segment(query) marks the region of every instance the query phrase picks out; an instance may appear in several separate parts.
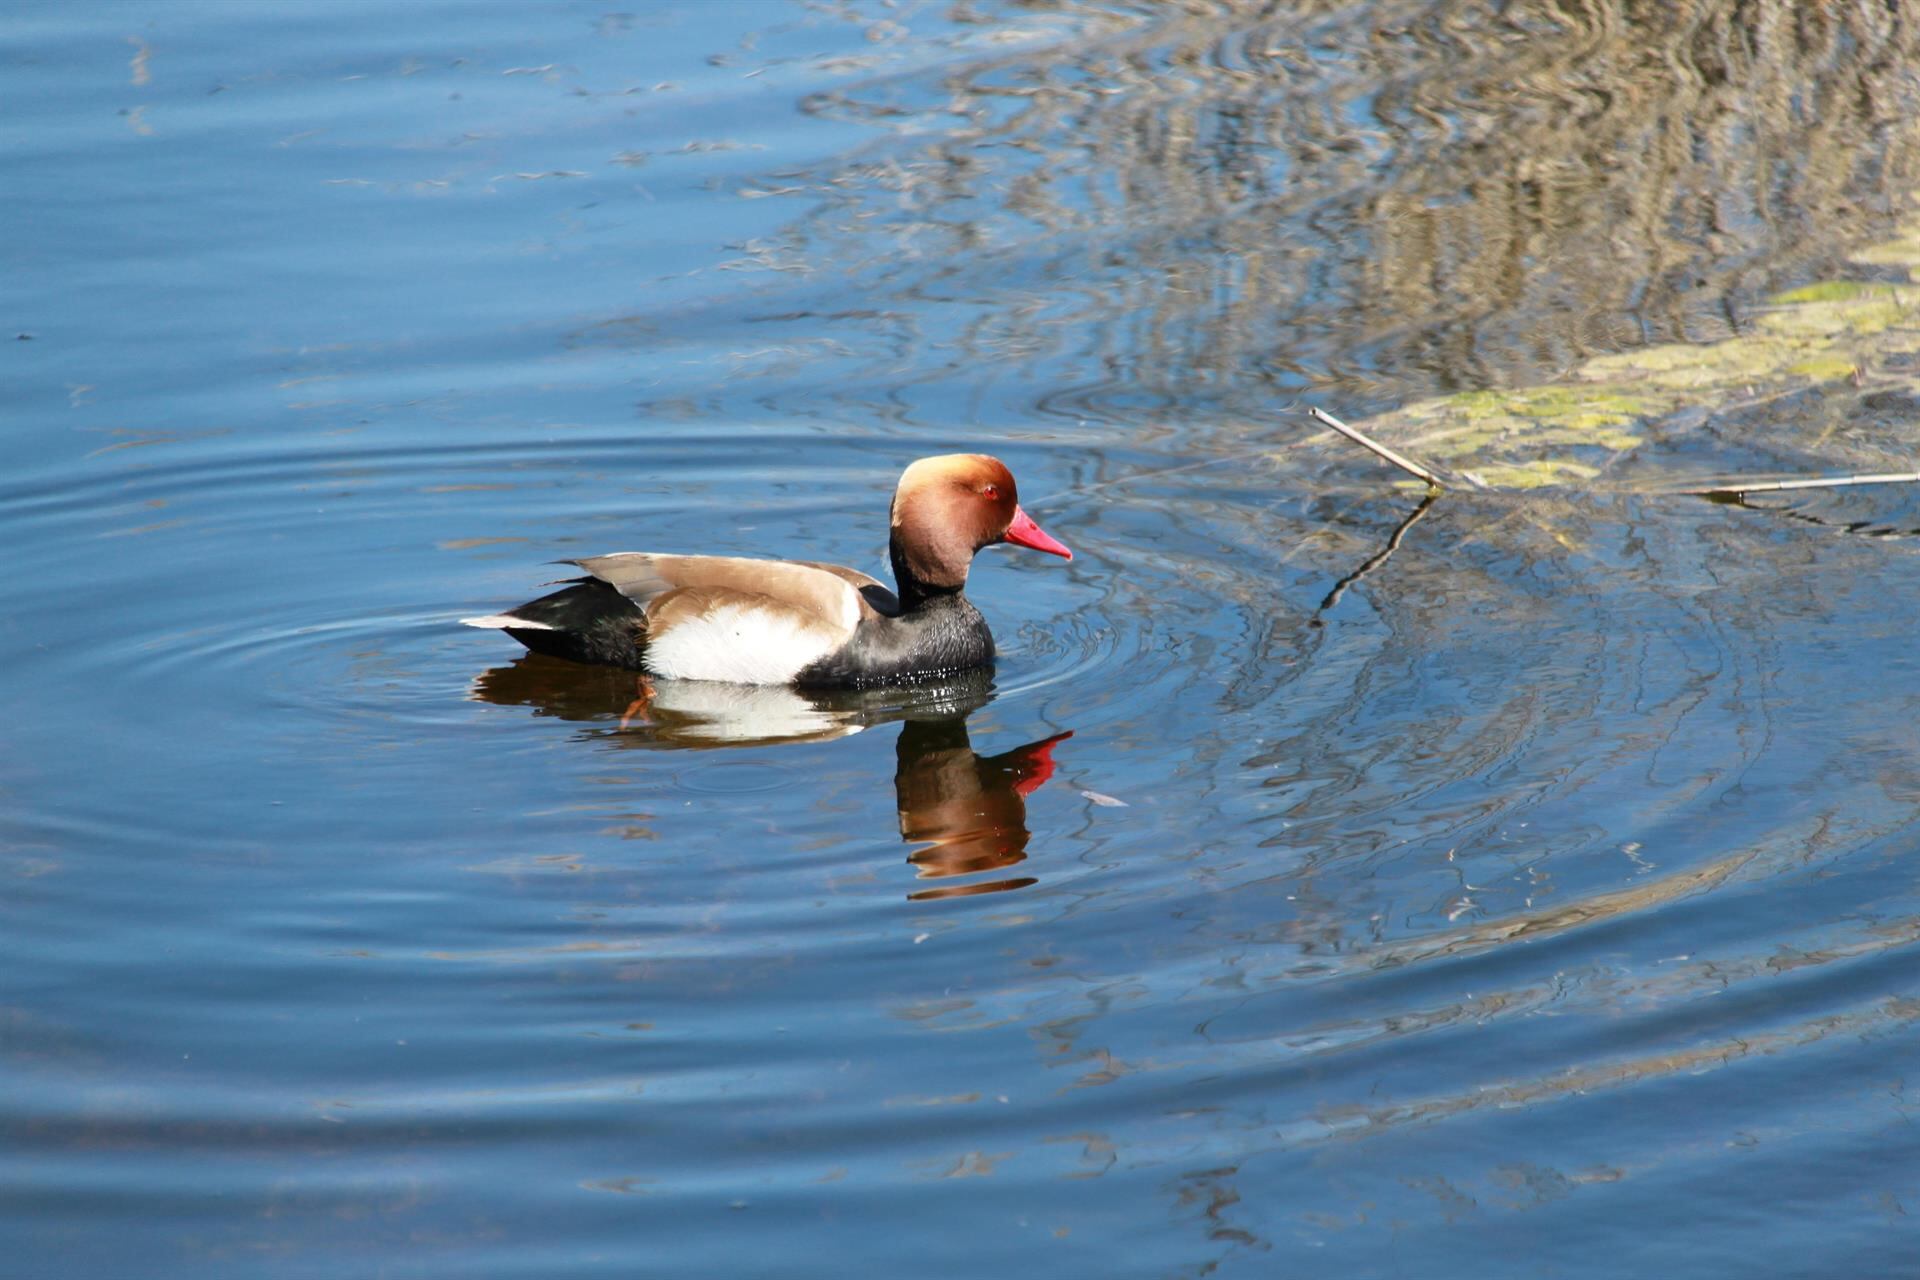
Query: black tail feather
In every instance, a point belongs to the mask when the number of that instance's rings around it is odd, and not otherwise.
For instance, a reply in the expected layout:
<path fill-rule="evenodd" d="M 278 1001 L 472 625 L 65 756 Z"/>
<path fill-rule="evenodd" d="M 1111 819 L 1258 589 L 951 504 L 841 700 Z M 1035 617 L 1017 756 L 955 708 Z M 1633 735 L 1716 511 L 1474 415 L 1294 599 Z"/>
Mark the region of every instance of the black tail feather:
<path fill-rule="evenodd" d="M 572 580 L 561 590 L 506 611 L 505 616 L 543 624 L 542 628 L 503 628 L 532 652 L 583 662 L 641 670 L 645 643 L 645 617 L 639 607 L 614 587 L 594 577 Z"/>

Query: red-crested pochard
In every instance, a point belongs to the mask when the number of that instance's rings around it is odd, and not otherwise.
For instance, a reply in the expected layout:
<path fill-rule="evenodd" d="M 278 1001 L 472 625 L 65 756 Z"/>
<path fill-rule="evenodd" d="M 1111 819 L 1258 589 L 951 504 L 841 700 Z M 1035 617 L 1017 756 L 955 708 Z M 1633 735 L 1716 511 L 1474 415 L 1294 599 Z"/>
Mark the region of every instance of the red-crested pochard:
<path fill-rule="evenodd" d="M 836 565 L 743 558 L 626 552 L 569 561 L 588 573 L 554 593 L 494 616 L 462 619 L 467 625 L 504 630 L 532 651 L 579 661 L 624 667 L 656 676 L 767 685 L 856 686 L 919 680 L 987 666 L 995 655 L 987 622 L 963 594 L 971 560 L 982 547 L 1006 541 L 1071 559 L 1072 555 L 1019 508 L 1014 477 L 998 459 L 983 455 L 947 455 L 916 460 L 903 474 L 892 502 L 890 554 L 898 595 L 867 574 Z"/>

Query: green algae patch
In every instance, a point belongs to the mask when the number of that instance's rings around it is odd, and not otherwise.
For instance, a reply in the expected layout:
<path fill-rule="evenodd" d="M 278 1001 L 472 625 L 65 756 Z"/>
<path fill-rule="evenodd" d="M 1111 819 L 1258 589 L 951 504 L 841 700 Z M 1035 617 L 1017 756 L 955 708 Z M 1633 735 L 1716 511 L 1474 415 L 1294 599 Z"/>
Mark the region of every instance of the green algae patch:
<path fill-rule="evenodd" d="M 1804 303 L 1849 301 L 1871 291 L 1877 287 L 1868 283 L 1845 281 L 1832 281 L 1813 284 L 1779 294 L 1769 300 L 1771 304 L 1783 306 Z"/>
<path fill-rule="evenodd" d="M 1765 312 L 1758 317 L 1757 324 L 1762 330 L 1782 336 L 1816 340 L 1854 335 L 1878 334 L 1912 317 L 1920 306 L 1920 291 L 1910 286 L 1863 286 L 1861 292 L 1849 298 L 1810 301 Z"/>
<path fill-rule="evenodd" d="M 1804 377 L 1816 382 L 1835 381 L 1852 377 L 1858 367 L 1850 356 L 1834 353 L 1826 353 L 1809 358 L 1788 368 L 1786 373 Z"/>
<path fill-rule="evenodd" d="M 1757 333 L 1707 345 L 1667 344 L 1596 358 L 1580 368 L 1579 377 L 1604 384 L 1615 384 L 1615 389 L 1632 388 L 1645 398 L 1664 404 L 1663 413 L 1679 406 L 1680 398 L 1673 393 L 1743 388 L 1778 377 L 1788 366 L 1820 353 L 1825 343 L 1808 337 Z"/>
<path fill-rule="evenodd" d="M 1418 436 L 1418 443 L 1434 456 L 1452 459 L 1468 459 L 1496 453 L 1507 445 L 1589 447 L 1619 453 L 1643 442 L 1632 426 L 1644 418 L 1664 412 L 1667 406 L 1657 399 L 1582 386 L 1549 386 L 1494 392 L 1472 392 L 1408 405 L 1394 417 L 1431 428 Z"/>
<path fill-rule="evenodd" d="M 1628 422 L 1658 407 L 1655 403 L 1637 395 L 1614 394 L 1578 386 L 1551 385 L 1510 390 L 1468 392 L 1426 403 L 1448 406 L 1449 410 L 1472 420 L 1520 417 L 1547 419 L 1574 417 L 1585 419 L 1604 419 L 1612 423 Z"/>
<path fill-rule="evenodd" d="M 1562 486 L 1590 481 L 1602 473 L 1599 468 L 1565 459 L 1544 458 L 1525 464 L 1493 464 L 1480 469 L 1475 473 L 1482 483 L 1491 488 L 1521 490 Z"/>
<path fill-rule="evenodd" d="M 1849 261 L 1865 265 L 1896 266 L 1907 268 L 1910 279 L 1918 278 L 1915 273 L 1920 270 L 1920 220 L 1903 225 L 1895 239 L 1849 254 Z"/>

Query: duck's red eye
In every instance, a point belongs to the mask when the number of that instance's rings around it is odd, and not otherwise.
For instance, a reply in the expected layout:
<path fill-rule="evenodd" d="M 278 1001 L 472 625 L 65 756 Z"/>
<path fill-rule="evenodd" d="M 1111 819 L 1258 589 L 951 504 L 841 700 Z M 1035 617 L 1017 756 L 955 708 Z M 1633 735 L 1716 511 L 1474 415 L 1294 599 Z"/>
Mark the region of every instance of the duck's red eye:
<path fill-rule="evenodd" d="M 999 490 L 996 484 L 989 483 L 983 488 L 982 492 L 984 496 L 990 499 L 996 499 L 999 495 Z"/>

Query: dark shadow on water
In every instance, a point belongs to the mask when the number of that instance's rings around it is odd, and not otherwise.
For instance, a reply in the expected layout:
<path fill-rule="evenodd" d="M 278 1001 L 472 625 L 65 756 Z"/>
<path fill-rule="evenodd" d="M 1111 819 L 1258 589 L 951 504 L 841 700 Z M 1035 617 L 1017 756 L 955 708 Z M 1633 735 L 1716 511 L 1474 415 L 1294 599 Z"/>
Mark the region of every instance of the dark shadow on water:
<path fill-rule="evenodd" d="M 987 757 L 973 751 L 966 718 L 993 699 L 992 678 L 984 671 L 921 686 L 868 690 L 812 690 L 671 680 L 643 682 L 633 673 L 530 654 L 477 676 L 470 696 L 495 705 L 532 707 L 535 714 L 589 724 L 582 736 L 623 749 L 706 750 L 820 742 L 899 720 L 894 778 L 900 838 L 917 849 L 908 856 L 920 879 L 943 880 L 998 871 L 1026 861 L 1031 834 L 1026 821 L 1026 797 L 1050 779 L 1056 767 L 1051 752 L 1070 730 Z M 1032 886 L 1037 877 L 1027 875 L 925 888 L 907 895 L 914 900 L 980 895 Z"/>
<path fill-rule="evenodd" d="M 1835 489 L 1780 493 L 1757 491 L 1705 495 L 1705 500 L 1716 505 L 1737 507 L 1774 517 L 1822 527 L 1843 534 L 1875 538 L 1908 538 L 1920 536 L 1920 525 L 1903 522 L 1897 508 L 1912 505 L 1911 494 L 1886 494 L 1876 491 Z M 1903 496 L 1908 500 L 1903 504 L 1897 500 Z M 1891 507 L 1897 514 L 1887 514 Z"/>
<path fill-rule="evenodd" d="M 1398 523 L 1381 549 L 1336 583 L 1328 592 L 1314 612 L 1311 624 L 1317 627 L 1323 625 L 1323 616 L 1338 604 L 1345 593 L 1387 562 L 1398 549 L 1410 530 L 1432 507 L 1438 496 L 1438 491 L 1428 491 L 1416 506 Z"/>

